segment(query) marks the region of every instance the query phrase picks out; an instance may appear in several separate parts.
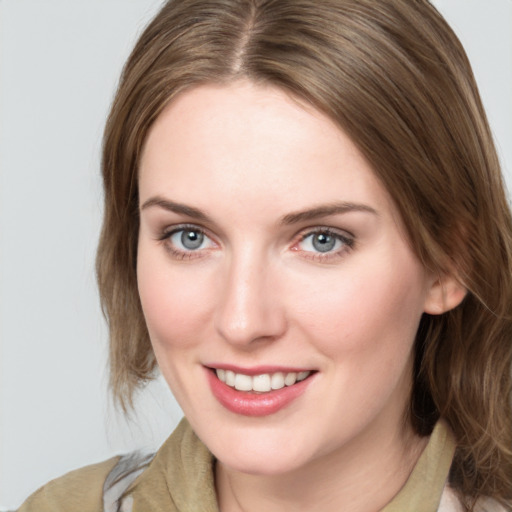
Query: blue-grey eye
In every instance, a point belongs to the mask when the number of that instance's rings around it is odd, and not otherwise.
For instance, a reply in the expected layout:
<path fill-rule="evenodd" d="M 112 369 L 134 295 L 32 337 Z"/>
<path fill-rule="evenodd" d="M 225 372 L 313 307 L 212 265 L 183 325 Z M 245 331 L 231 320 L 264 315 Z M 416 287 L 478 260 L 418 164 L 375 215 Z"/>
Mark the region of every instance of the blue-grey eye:
<path fill-rule="evenodd" d="M 184 228 L 174 231 L 170 237 L 170 241 L 175 248 L 181 251 L 194 251 L 207 248 L 212 246 L 212 242 L 200 229 L 190 228 Z"/>
<path fill-rule="evenodd" d="M 338 234 L 327 231 L 318 231 L 306 235 L 301 241 L 299 245 L 300 249 L 307 252 L 327 253 L 339 250 L 345 245 L 350 247 L 351 243 L 349 239 Z"/>
<path fill-rule="evenodd" d="M 334 249 L 336 242 L 336 238 L 330 234 L 324 233 L 318 233 L 313 235 L 312 236 L 312 244 L 315 249 L 320 252 L 328 252 Z"/>
<path fill-rule="evenodd" d="M 204 238 L 203 233 L 193 230 L 183 230 L 181 237 L 181 242 L 186 249 L 193 250 L 198 249 L 202 245 Z"/>

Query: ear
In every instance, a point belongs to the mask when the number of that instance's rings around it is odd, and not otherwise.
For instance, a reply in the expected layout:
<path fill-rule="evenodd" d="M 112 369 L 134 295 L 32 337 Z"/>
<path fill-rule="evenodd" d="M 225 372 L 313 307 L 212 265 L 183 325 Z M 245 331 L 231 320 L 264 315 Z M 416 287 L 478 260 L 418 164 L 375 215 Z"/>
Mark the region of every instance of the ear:
<path fill-rule="evenodd" d="M 451 275 L 443 275 L 434 279 L 431 285 L 425 300 L 424 312 L 433 315 L 439 315 L 455 308 L 461 303 L 466 295 L 467 291 L 466 287 L 457 279 Z"/>

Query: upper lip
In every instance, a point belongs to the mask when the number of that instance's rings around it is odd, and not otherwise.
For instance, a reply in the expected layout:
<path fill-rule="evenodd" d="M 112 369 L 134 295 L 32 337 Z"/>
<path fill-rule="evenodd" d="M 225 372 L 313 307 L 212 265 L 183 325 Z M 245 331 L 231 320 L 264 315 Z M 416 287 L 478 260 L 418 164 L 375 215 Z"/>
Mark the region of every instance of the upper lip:
<path fill-rule="evenodd" d="M 220 369 L 233 371 L 234 373 L 252 376 L 264 374 L 271 374 L 279 372 L 286 373 L 296 372 L 297 373 L 307 371 L 315 371 L 313 368 L 284 366 L 276 365 L 261 365 L 249 367 L 244 367 L 231 364 L 218 364 L 217 363 L 204 365 L 208 368 L 215 370 Z"/>

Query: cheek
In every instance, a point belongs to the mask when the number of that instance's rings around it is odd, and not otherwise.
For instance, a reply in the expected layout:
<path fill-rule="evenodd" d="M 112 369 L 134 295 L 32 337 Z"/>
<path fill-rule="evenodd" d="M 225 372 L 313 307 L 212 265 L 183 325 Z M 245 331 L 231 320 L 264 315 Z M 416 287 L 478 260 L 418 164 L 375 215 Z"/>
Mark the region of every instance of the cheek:
<path fill-rule="evenodd" d="M 297 284 L 302 293 L 288 293 L 292 297 L 299 297 L 294 308 L 297 314 L 298 321 L 315 339 L 315 344 L 326 354 L 335 359 L 343 359 L 349 354 L 361 354 L 369 358 L 383 357 L 388 360 L 398 353 L 407 354 L 412 346 L 423 310 L 425 296 L 424 273 L 418 262 L 411 257 L 403 258 L 397 262 L 396 258 L 384 258 L 374 259 L 356 267 L 347 266 L 343 271 L 323 279 L 312 280 L 305 277 Z"/>
<path fill-rule="evenodd" d="M 146 322 L 151 340 L 158 358 L 158 352 L 162 350 L 169 351 L 188 347 L 196 343 L 201 337 L 201 331 L 204 327 L 208 308 L 211 301 L 207 295 L 210 288 L 204 284 L 208 281 L 207 277 L 189 269 L 172 271 L 168 262 L 163 258 L 156 258 L 146 254 L 144 250 L 140 249 L 137 268 L 137 274 L 139 294 Z"/>

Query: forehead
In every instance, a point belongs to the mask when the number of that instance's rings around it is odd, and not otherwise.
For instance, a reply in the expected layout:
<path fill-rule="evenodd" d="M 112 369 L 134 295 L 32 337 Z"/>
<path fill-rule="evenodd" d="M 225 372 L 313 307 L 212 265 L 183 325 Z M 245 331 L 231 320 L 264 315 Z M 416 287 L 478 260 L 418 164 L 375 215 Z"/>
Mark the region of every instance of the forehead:
<path fill-rule="evenodd" d="M 172 101 L 158 118 L 149 133 L 141 159 L 140 174 L 140 196 L 146 198 L 155 194 L 170 194 L 175 200 L 204 202 L 207 197 L 211 203 L 215 197 L 241 207 L 255 201 L 264 200 L 274 208 L 279 205 L 284 209 L 295 210 L 314 203 L 345 201 L 356 202 L 373 202 L 372 207 L 390 208 L 388 195 L 376 177 L 371 167 L 349 137 L 326 116 L 309 105 L 277 88 L 257 85 L 244 81 L 226 85 L 203 85 L 185 92 Z"/>

